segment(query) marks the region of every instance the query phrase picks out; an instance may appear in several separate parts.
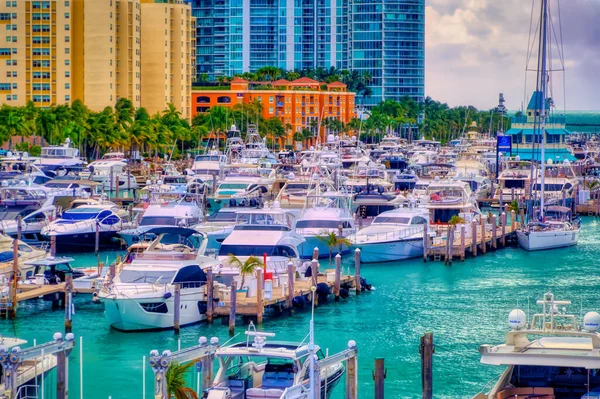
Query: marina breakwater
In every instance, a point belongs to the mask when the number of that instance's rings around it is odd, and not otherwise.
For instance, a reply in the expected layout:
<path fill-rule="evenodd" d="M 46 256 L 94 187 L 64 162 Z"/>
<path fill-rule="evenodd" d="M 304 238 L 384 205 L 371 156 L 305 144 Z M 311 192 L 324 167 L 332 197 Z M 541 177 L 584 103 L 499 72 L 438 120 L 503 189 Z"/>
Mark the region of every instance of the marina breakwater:
<path fill-rule="evenodd" d="M 434 331 L 436 348 L 434 356 L 433 392 L 435 398 L 470 398 L 501 372 L 498 368 L 479 364 L 479 344 L 503 342 L 507 330 L 506 316 L 512 308 L 534 309 L 535 300 L 549 289 L 559 296 L 572 298 L 575 312 L 580 307 L 585 310 L 600 310 L 600 275 L 597 264 L 597 254 L 600 249 L 600 222 L 594 217 L 585 217 L 578 247 L 531 253 L 512 247 L 446 266 L 441 262 L 423 263 L 422 259 L 392 263 L 363 265 L 361 273 L 377 290 L 373 293 L 353 298 L 346 302 L 330 303 L 315 310 L 316 342 L 332 351 L 342 350 L 350 338 L 357 342 L 359 350 L 359 398 L 374 398 L 372 373 L 374 357 L 384 357 L 387 376 L 385 383 L 386 398 L 418 398 L 421 394 L 420 357 L 418 351 L 419 337 L 426 331 Z M 142 398 L 142 356 L 147 356 L 152 349 L 177 349 L 179 339 L 183 347 L 193 345 L 200 336 L 218 336 L 223 343 L 228 339 L 227 327 L 217 323 L 210 325 L 204 323 L 182 328 L 179 337 L 171 331 L 140 333 L 125 333 L 109 329 L 103 315 L 102 306 L 92 303 L 87 295 L 75 298 L 73 331 L 77 337 L 83 336 L 83 390 L 85 399 Z M 28 301 L 21 304 L 17 321 L 0 320 L 0 332 L 4 336 L 15 336 L 44 343 L 53 332 L 63 330 L 64 311 L 50 311 L 50 304 L 39 301 Z M 302 340 L 308 332 L 309 311 L 298 311 L 291 317 L 266 318 L 261 329 L 276 333 L 277 340 Z M 79 348 L 70 355 L 70 398 L 79 398 Z M 88 267 L 96 261 L 95 255 L 76 255 L 75 266 Z M 56 376 L 51 373 L 47 380 L 47 398 L 54 398 L 51 387 L 56 385 Z M 152 372 L 146 369 L 147 396 L 152 397 Z M 333 393 L 333 398 L 344 398 L 344 388 L 340 385 Z M 118 252 L 102 253 L 102 260 L 112 261 Z M 352 272 L 352 260 L 348 256 L 342 266 Z M 188 384 L 196 386 L 191 376 Z"/>

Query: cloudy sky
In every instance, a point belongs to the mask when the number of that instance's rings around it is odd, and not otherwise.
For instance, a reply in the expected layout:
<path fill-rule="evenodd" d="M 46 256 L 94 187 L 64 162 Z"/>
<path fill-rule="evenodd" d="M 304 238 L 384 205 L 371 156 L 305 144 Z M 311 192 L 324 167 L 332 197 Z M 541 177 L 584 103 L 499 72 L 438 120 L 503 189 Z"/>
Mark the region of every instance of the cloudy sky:
<path fill-rule="evenodd" d="M 503 92 L 509 109 L 519 109 L 524 98 L 525 72 L 532 0 L 426 0 L 426 94 L 437 100 L 453 105 L 471 104 L 479 108 L 487 109 L 497 105 L 498 93 Z M 557 108 L 561 110 L 565 108 L 563 102 L 566 97 L 566 110 L 600 110 L 600 0 L 550 0 L 556 34 L 559 35 L 557 1 L 560 1 L 560 8 L 565 63 L 564 86 L 562 73 L 553 73 L 552 88 Z M 528 73 L 527 78 L 527 97 L 533 89 L 535 82 L 535 73 Z M 529 67 L 535 69 L 535 52 Z M 535 0 L 535 10 L 539 14 L 539 0 Z M 561 63 L 554 61 L 553 68 L 559 68 Z M 534 17 L 534 30 L 537 21 Z M 555 44 L 552 49 L 557 53 Z"/>

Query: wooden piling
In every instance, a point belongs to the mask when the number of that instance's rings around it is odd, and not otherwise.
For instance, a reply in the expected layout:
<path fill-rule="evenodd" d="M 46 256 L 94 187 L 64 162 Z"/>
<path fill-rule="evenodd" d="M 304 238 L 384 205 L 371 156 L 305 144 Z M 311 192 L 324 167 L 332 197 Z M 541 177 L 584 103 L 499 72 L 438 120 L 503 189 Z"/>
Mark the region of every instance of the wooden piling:
<path fill-rule="evenodd" d="M 358 247 L 355 251 L 355 277 L 354 275 L 355 281 L 355 290 L 357 295 L 360 295 L 361 290 L 360 277 L 360 255 L 361 251 Z"/>
<path fill-rule="evenodd" d="M 423 224 L 424 229 L 423 230 L 423 244 L 424 248 L 423 255 L 423 261 L 427 263 L 428 257 L 429 246 L 428 231 L 428 223 L 424 223 L 426 224 Z"/>
<path fill-rule="evenodd" d="M 109 195 L 113 190 L 114 178 L 114 174 L 113 167 L 111 166 L 109 174 L 110 183 L 109 188 Z"/>
<path fill-rule="evenodd" d="M 51 257 L 55 257 L 56 255 L 56 235 L 52 232 L 51 231 L 50 240 L 50 255 Z"/>
<path fill-rule="evenodd" d="M 214 312 L 213 311 L 214 307 L 213 294 L 213 276 L 212 269 L 208 267 L 207 272 L 207 283 L 206 287 L 207 293 L 207 308 L 206 312 L 207 322 L 209 323 L 213 323 L 213 316 Z"/>
<path fill-rule="evenodd" d="M 175 334 L 179 334 L 180 332 L 180 319 L 181 303 L 181 299 L 180 284 L 176 283 L 174 289 L 174 330 Z"/>
<path fill-rule="evenodd" d="M 474 219 L 471 223 L 472 237 L 471 248 L 472 256 L 477 256 L 477 223 Z"/>
<path fill-rule="evenodd" d="M 72 332 L 72 298 L 73 282 L 73 278 L 72 273 L 66 273 L 65 276 L 65 318 L 64 322 L 65 330 L 65 334 Z"/>
<path fill-rule="evenodd" d="M 13 241 L 13 261 L 12 270 L 13 274 L 11 283 L 10 287 L 10 291 L 11 305 L 9 309 L 9 319 L 16 319 L 16 313 L 18 305 L 17 297 L 18 289 L 18 284 L 20 271 L 19 264 L 19 251 L 18 253 L 19 240 L 21 239 L 22 223 L 22 217 L 20 214 L 17 218 L 17 237 Z"/>
<path fill-rule="evenodd" d="M 515 201 L 515 190 L 513 187 L 511 190 L 511 203 Z"/>
<path fill-rule="evenodd" d="M 465 259 L 465 241 L 466 229 L 464 224 L 462 225 L 461 226 L 461 261 L 464 261 Z"/>
<path fill-rule="evenodd" d="M 230 297 L 229 320 L 229 326 L 228 324 L 229 332 L 229 336 L 233 336 L 235 332 L 236 314 L 237 291 L 237 285 L 235 281 L 232 281 L 230 290 L 231 292 Z"/>
<path fill-rule="evenodd" d="M 257 281 L 257 324 L 261 325 L 263 321 L 264 301 L 263 293 L 264 283 L 264 279 L 263 270 L 259 269 L 256 273 Z"/>
<path fill-rule="evenodd" d="M 501 232 L 502 238 L 501 236 L 502 247 L 505 247 L 506 245 L 506 222 L 507 216 L 505 212 L 502 212 L 501 215 Z"/>
<path fill-rule="evenodd" d="M 57 368 L 56 366 L 57 371 L 56 376 L 57 380 L 56 389 L 56 397 L 59 399 L 65 399 L 68 397 L 67 376 L 67 365 L 66 354 L 63 349 L 56 354 Z M 44 361 L 42 358 L 42 362 Z"/>
<path fill-rule="evenodd" d="M 511 224 L 511 230 L 513 233 L 516 229 L 516 224 L 515 219 L 516 215 L 514 210 L 511 210 L 510 214 Z"/>
<path fill-rule="evenodd" d="M 115 185 L 116 183 L 115 190 L 115 197 L 118 198 L 119 198 L 120 194 L 120 177 L 119 175 L 115 175 L 116 179 Z"/>
<path fill-rule="evenodd" d="M 346 361 L 346 399 L 358 399 L 357 390 L 357 360 L 356 356 L 354 356 Z"/>
<path fill-rule="evenodd" d="M 293 310 L 293 301 L 295 293 L 294 283 L 295 281 L 295 270 L 294 264 L 290 261 L 287 266 L 288 278 L 288 285 L 287 306 L 291 313 Z"/>
<path fill-rule="evenodd" d="M 432 390 L 432 356 L 434 352 L 433 337 L 433 333 L 425 333 L 424 336 L 421 336 L 421 342 L 420 349 L 422 372 L 422 399 L 433 399 Z"/>
<path fill-rule="evenodd" d="M 112 284 L 114 279 L 116 275 L 116 267 L 115 263 L 111 263 L 113 264 L 109 265 L 109 283 Z M 104 265 L 103 264 L 101 261 L 100 265 L 100 269 L 102 269 Z"/>
<path fill-rule="evenodd" d="M 482 253 L 485 254 L 486 254 L 486 236 L 485 225 L 485 221 L 483 217 L 481 217 L 480 222 L 481 231 L 482 239 L 481 245 Z"/>
<path fill-rule="evenodd" d="M 333 289 L 334 293 L 335 301 L 339 301 L 339 296 L 341 284 L 341 263 L 342 259 L 340 254 L 338 253 L 335 258 L 335 281 Z"/>
<path fill-rule="evenodd" d="M 497 247 L 497 216 L 493 214 L 491 222 L 492 226 L 492 248 L 496 249 Z"/>
<path fill-rule="evenodd" d="M 523 227 L 525 226 L 525 210 L 522 208 L 520 211 L 520 226 Z"/>
<path fill-rule="evenodd" d="M 384 399 L 384 381 L 388 372 L 385 369 L 384 362 L 384 358 L 375 358 L 375 370 L 373 373 L 373 378 L 375 382 L 375 399 Z"/>

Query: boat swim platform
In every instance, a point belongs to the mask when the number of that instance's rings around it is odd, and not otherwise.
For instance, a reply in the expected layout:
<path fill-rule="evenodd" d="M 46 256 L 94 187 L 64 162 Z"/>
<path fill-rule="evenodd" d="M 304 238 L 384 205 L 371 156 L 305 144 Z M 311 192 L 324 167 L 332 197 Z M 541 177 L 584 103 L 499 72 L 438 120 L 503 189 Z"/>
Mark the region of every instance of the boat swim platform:
<path fill-rule="evenodd" d="M 257 296 L 247 297 L 245 292 L 237 292 L 235 303 L 235 315 L 243 317 L 256 317 L 260 314 L 262 317 L 268 311 L 273 310 L 275 314 L 288 310 L 292 310 L 294 304 L 290 302 L 290 296 L 287 291 L 287 284 L 283 289 L 282 286 L 273 287 L 271 298 L 264 298 L 262 302 L 262 313 L 260 310 L 259 299 Z M 312 296 L 312 292 L 311 288 L 314 283 L 313 279 L 310 277 L 306 280 L 295 279 L 293 286 L 293 294 L 292 298 L 303 297 L 306 304 L 310 304 Z M 231 313 L 231 299 L 225 299 L 215 303 L 214 316 L 230 317 Z M 319 274 L 317 278 L 317 284 L 326 284 L 332 294 L 335 292 L 335 281 L 328 281 L 327 275 L 335 274 L 335 269 L 325 270 L 326 274 Z M 340 287 L 355 288 L 355 276 L 349 275 L 340 275 Z M 318 302 L 315 294 L 316 304 Z"/>

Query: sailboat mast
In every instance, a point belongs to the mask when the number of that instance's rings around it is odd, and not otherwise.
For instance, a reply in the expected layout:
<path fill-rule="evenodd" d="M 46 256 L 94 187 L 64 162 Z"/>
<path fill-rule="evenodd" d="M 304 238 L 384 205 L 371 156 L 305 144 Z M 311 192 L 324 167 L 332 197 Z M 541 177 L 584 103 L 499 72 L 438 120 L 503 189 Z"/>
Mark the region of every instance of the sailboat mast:
<path fill-rule="evenodd" d="M 541 185 L 540 208 L 540 214 L 543 218 L 544 213 L 545 179 L 545 170 L 546 168 L 545 153 L 546 133 L 545 132 L 547 93 L 548 72 L 547 69 L 547 42 L 548 38 L 547 34 L 548 26 L 548 0 L 542 0 L 542 13 L 540 35 L 540 45 L 541 51 L 539 56 L 538 75 L 538 80 L 541 93 L 540 92 L 539 99 L 540 104 L 539 111 L 539 131 L 542 136 L 540 159 L 541 163 Z"/>

